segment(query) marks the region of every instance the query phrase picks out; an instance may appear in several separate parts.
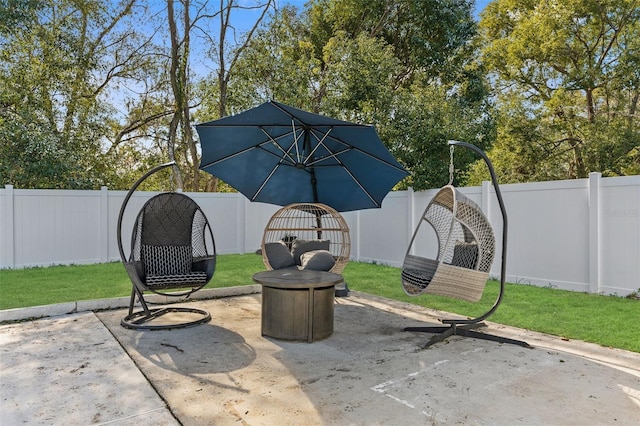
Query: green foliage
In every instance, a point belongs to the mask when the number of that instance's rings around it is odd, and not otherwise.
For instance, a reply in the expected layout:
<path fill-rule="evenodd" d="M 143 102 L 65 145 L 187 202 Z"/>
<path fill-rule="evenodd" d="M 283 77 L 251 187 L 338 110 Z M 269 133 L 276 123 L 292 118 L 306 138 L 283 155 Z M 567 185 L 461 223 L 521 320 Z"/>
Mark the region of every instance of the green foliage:
<path fill-rule="evenodd" d="M 482 68 L 473 58 L 475 47 L 471 42 L 476 30 L 471 14 L 471 2 L 447 1 L 409 1 L 397 2 L 358 0 L 321 0 L 309 3 L 302 14 L 292 7 L 286 7 L 273 16 L 268 26 L 260 31 L 236 64 L 236 74 L 229 87 L 229 102 L 241 110 L 269 99 L 275 99 L 296 107 L 348 120 L 373 124 L 390 150 L 412 172 L 412 177 L 401 183 L 398 188 L 426 189 L 448 181 L 448 139 L 460 139 L 473 142 L 481 147 L 489 146 L 494 135 L 492 115 Z M 462 153 L 457 159 L 461 172 L 475 158 L 468 153 Z"/>
<path fill-rule="evenodd" d="M 427 189 L 448 181 L 448 139 L 461 139 L 488 150 L 502 182 L 577 178 L 597 170 L 607 177 L 640 173 L 638 102 L 640 97 L 640 9 L 634 0 L 564 0 L 494 0 L 486 7 L 478 28 L 472 16 L 472 0 L 312 0 L 299 9 L 285 4 L 252 32 L 233 35 L 234 21 L 220 21 L 220 16 L 248 6 L 235 0 L 191 5 L 188 18 L 182 2 L 174 2 L 177 24 L 190 20 L 189 28 L 178 28 L 175 66 L 180 66 L 180 76 L 171 70 L 168 25 L 160 3 L 144 0 L 109 2 L 94 0 L 0 0 L 0 182 L 24 188 L 128 188 L 144 171 L 175 156 L 182 173 L 149 181 L 150 188 L 174 188 L 181 179 L 185 189 L 232 190 L 197 169 L 198 150 L 193 141 L 189 121 L 202 122 L 249 108 L 269 99 L 344 119 L 374 124 L 389 149 L 413 174 L 397 188 Z M 457 184 L 476 183 L 488 177 L 483 162 L 461 149 L 456 156 Z M 263 0 L 251 5 L 267 11 L 274 2 Z M 202 69 L 214 71 L 205 77 Z"/>
<path fill-rule="evenodd" d="M 636 173 L 640 166 L 637 149 L 640 138 L 640 121 L 638 117 L 638 102 L 640 98 L 640 9 L 636 2 L 625 0 L 602 2 L 598 0 L 570 0 L 559 2 L 520 0 L 495 0 L 484 10 L 480 24 L 483 41 L 483 61 L 493 74 L 500 113 L 497 142 L 490 154 L 502 181 L 513 182 L 576 178 L 584 178 L 592 171 L 602 172 L 605 177 Z M 483 176 L 479 165 L 471 173 L 471 180 L 477 182 Z"/>
<path fill-rule="evenodd" d="M 385 0 L 322 0 L 314 2 L 308 10 L 311 21 L 311 38 L 318 54 L 338 31 L 344 31 L 347 38 L 354 38 L 363 33 L 375 38 L 379 38 L 392 47 L 395 54 L 404 66 L 402 78 L 407 78 L 414 72 L 420 71 L 432 76 L 438 76 L 447 79 L 457 66 L 454 59 L 459 49 L 467 43 L 475 32 L 475 23 L 471 17 L 473 2 L 452 0 L 413 0 L 392 2 Z"/>
<path fill-rule="evenodd" d="M 1 15 L 0 32 L 11 26 L 11 35 L 0 44 L 0 55 L 3 65 L 0 69 L 0 138 L 2 145 L 0 152 L 0 181 L 25 188 L 63 188 L 80 189 L 97 188 L 104 183 L 103 174 L 113 165 L 104 156 L 103 143 L 110 130 L 110 117 L 114 112 L 101 98 L 109 81 L 128 72 L 127 66 L 136 66 L 140 64 L 131 64 L 132 39 L 118 26 L 131 10 L 132 2 L 115 5 L 93 0 L 73 1 L 59 0 L 55 2 L 27 1 L 23 2 L 9 1 L 7 12 Z"/>
<path fill-rule="evenodd" d="M 0 34 L 5 35 L 11 34 L 17 30 L 23 30 L 28 27 L 35 21 L 36 13 L 39 9 L 43 7 L 45 0 L 0 0 Z"/>
<path fill-rule="evenodd" d="M 448 96 L 447 87 L 427 86 L 415 87 L 410 90 L 404 90 L 399 93 L 394 119 L 381 129 L 381 135 L 388 140 L 393 141 L 392 150 L 398 159 L 412 171 L 412 175 L 400 187 L 412 186 L 416 190 L 424 190 L 442 186 L 449 181 L 448 167 L 450 154 L 446 141 L 450 139 L 465 141 L 473 141 L 478 147 L 485 148 L 490 144 L 493 126 L 493 121 L 487 104 L 483 102 L 465 104 L 465 98 Z M 455 151 L 456 179 L 464 180 L 464 173 L 467 165 L 475 160 L 474 154 L 464 148 Z"/>
<path fill-rule="evenodd" d="M 394 93 L 388 89 L 394 85 L 394 78 L 400 71 L 400 65 L 398 60 L 394 55 L 392 48 L 381 40 L 361 33 L 353 39 L 343 31 L 338 31 L 323 48 L 323 62 L 325 66 L 325 78 L 322 85 L 327 94 L 325 98 L 324 109 L 328 114 L 357 122 L 379 122 L 390 114 L 389 108 L 393 101 Z"/>
<path fill-rule="evenodd" d="M 272 15 L 268 25 L 229 41 L 233 23 L 224 20 L 220 29 L 219 13 L 245 7 L 236 2 L 209 3 L 185 12 L 183 3 L 174 1 L 176 24 L 191 20 L 190 28 L 179 28 L 171 52 L 165 15 L 154 15 L 154 2 L 130 0 L 119 3 L 92 0 L 47 2 L 28 0 L 12 1 L 0 17 L 0 31 L 12 30 L 10 39 L 0 45 L 5 65 L 0 70 L 0 138 L 9 142 L 0 149 L 0 180 L 21 187 L 96 188 L 102 185 L 123 190 L 151 166 L 175 157 L 182 172 L 170 179 L 182 182 L 185 189 L 224 187 L 197 170 L 198 153 L 190 135 L 189 121 L 209 121 L 227 112 L 236 113 L 271 98 L 305 109 L 349 120 L 374 124 L 393 152 L 414 172 L 413 180 L 400 184 L 425 188 L 447 176 L 447 163 L 416 160 L 412 152 L 447 153 L 446 139 L 459 138 L 487 147 L 494 135 L 482 68 L 474 59 L 476 48 L 472 42 L 476 26 L 471 14 L 473 2 L 452 0 L 413 0 L 390 2 L 383 0 L 318 0 L 307 3 L 301 11 L 286 5 Z M 207 79 L 197 73 L 192 58 L 215 70 Z M 116 92 L 120 103 L 116 109 L 109 104 Z M 422 126 L 438 123 L 438 131 L 423 130 Z M 462 171 L 471 157 L 459 156 Z M 163 181 L 155 180 L 149 184 L 165 187 Z M 190 56 L 195 45 L 201 56 Z M 133 3 L 150 7 L 146 13 Z M 142 19 L 147 23 L 143 28 L 134 24 Z M 264 9 L 273 3 L 259 2 Z M 423 118 L 420 108 L 430 115 Z"/>

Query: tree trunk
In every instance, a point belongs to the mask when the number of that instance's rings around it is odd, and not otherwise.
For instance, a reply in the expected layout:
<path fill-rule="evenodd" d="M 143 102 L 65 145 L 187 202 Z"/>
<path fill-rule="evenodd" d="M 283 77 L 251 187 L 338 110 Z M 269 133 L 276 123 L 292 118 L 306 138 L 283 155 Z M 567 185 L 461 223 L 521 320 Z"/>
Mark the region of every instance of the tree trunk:
<path fill-rule="evenodd" d="M 180 118 L 178 114 L 174 114 L 174 115 L 170 123 L 168 139 L 168 155 L 170 161 L 176 161 L 175 154 L 175 142 L 177 130 Z M 179 167 L 178 168 L 177 164 L 172 167 L 173 174 L 173 178 L 176 186 L 176 190 L 182 190 L 184 187 L 183 181 Z"/>
<path fill-rule="evenodd" d="M 170 81 L 174 97 L 174 111 L 169 130 L 168 141 L 168 153 L 170 161 L 176 161 L 175 152 L 178 128 L 181 120 L 181 110 L 180 103 L 181 99 L 180 92 L 180 87 L 181 83 L 179 73 L 179 63 L 180 59 L 179 44 L 177 29 L 174 13 L 174 5 L 173 0 L 167 0 L 167 6 L 171 43 L 171 54 Z M 173 167 L 175 181 L 178 189 L 184 188 L 183 181 L 179 167 L 177 165 Z"/>
<path fill-rule="evenodd" d="M 571 147 L 573 154 L 573 162 L 572 160 L 574 171 L 574 178 L 584 178 L 588 177 L 587 171 L 585 166 L 581 148 L 581 141 L 575 138 L 571 137 L 568 140 L 569 146 Z"/>
<path fill-rule="evenodd" d="M 181 100 L 177 103 L 181 108 L 181 121 L 183 128 L 182 134 L 183 140 L 188 147 L 191 159 L 192 189 L 195 193 L 199 191 L 199 158 L 194 139 L 191 125 L 189 101 L 190 97 L 189 88 L 190 90 L 188 75 L 188 58 L 190 51 L 190 35 L 191 21 L 189 12 L 190 0 L 183 0 L 184 10 L 184 18 L 183 25 L 184 31 L 182 56 L 179 62 L 179 73 L 182 83 L 176 96 Z"/>
<path fill-rule="evenodd" d="M 227 74 L 225 58 L 225 45 L 226 33 L 228 29 L 231 10 L 233 5 L 233 1 L 230 1 L 225 8 L 221 8 L 220 19 L 220 26 L 219 43 L 218 58 L 219 62 L 218 75 L 219 97 L 219 117 L 221 118 L 226 116 L 227 91 L 227 86 L 226 74 Z"/>
<path fill-rule="evenodd" d="M 593 90 L 592 88 L 588 88 L 584 91 L 586 92 L 587 114 L 588 119 L 589 123 L 593 123 L 595 119 L 595 111 L 593 95 Z"/>

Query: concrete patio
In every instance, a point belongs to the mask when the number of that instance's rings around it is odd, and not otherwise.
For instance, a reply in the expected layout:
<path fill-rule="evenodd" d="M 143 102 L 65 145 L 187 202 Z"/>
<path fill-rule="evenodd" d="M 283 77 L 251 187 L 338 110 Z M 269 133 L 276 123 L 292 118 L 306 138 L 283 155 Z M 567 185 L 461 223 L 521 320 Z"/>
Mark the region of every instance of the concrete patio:
<path fill-rule="evenodd" d="M 457 336 L 423 351 L 428 335 L 403 331 L 403 327 L 437 322 L 438 312 L 359 293 L 336 299 L 334 333 L 329 338 L 311 343 L 282 341 L 260 336 L 261 295 L 221 291 L 218 295 L 233 296 L 189 302 L 212 313 L 211 323 L 186 329 L 162 331 L 132 331 L 118 325 L 126 310 L 86 311 L 0 326 L 0 425 L 32 424 L 241 425 L 395 425 L 404 424 L 543 425 L 640 425 L 640 354 L 559 338 L 490 323 L 485 331 L 529 342 L 534 349 Z"/>

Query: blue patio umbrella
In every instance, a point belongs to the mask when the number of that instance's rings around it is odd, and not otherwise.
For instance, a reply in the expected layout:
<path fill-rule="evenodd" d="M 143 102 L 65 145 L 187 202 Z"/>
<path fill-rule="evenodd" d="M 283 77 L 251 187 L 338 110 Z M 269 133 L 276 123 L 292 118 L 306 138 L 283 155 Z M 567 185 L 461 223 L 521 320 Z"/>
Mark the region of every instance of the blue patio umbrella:
<path fill-rule="evenodd" d="M 323 203 L 341 212 L 380 207 L 383 199 L 396 183 L 408 175 L 403 166 L 397 162 L 381 141 L 373 126 L 352 123 L 304 111 L 274 101 L 270 101 L 238 114 L 196 125 L 202 149 L 200 168 L 223 180 L 251 200 L 284 206 L 293 203 Z"/>

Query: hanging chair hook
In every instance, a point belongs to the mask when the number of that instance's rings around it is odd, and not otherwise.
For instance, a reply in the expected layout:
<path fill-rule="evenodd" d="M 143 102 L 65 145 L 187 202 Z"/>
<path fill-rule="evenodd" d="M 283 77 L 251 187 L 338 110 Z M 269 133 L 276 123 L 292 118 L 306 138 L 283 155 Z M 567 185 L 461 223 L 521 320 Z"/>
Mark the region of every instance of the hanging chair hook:
<path fill-rule="evenodd" d="M 453 185 L 454 179 L 454 173 L 455 169 L 454 164 L 454 149 L 455 147 L 452 143 L 450 146 L 450 154 L 449 175 L 449 180 L 448 185 Z"/>

